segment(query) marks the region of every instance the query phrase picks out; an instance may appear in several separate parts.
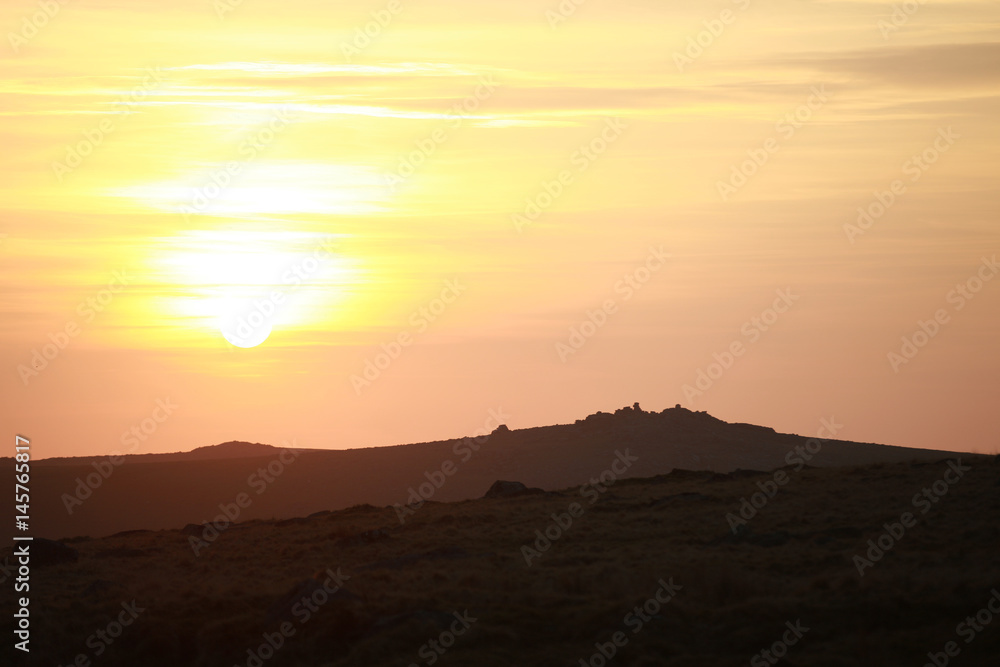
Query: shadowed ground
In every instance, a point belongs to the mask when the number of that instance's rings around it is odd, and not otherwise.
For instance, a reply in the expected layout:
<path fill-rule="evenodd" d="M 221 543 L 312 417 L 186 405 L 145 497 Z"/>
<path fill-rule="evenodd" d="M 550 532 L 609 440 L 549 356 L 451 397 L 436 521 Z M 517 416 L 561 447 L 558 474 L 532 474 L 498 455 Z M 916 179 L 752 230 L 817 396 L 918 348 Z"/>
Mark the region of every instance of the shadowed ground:
<path fill-rule="evenodd" d="M 976 632 L 960 624 L 986 607 L 1000 581 L 1000 468 L 994 458 L 935 459 L 841 468 L 784 468 L 784 474 L 685 472 L 548 493 L 422 506 L 401 525 L 394 508 L 361 506 L 302 519 L 246 522 L 227 529 L 196 557 L 189 542 L 195 531 L 170 530 L 71 541 L 80 554 L 75 562 L 34 568 L 32 581 L 33 663 L 67 665 L 81 652 L 99 665 L 429 665 L 516 665 L 598 665 L 595 643 L 610 651 L 616 632 L 621 643 L 611 664 L 682 666 L 768 664 L 761 650 L 782 652 L 785 665 L 924 665 L 928 652 L 941 652 L 950 640 L 960 652 L 954 665 L 989 665 L 1000 650 L 1000 617 Z M 109 646 L 94 636 L 133 603 L 144 611 Z M 746 523 L 737 520 L 742 499 L 778 490 Z M 288 635 L 258 664 L 249 656 L 282 630 Z M 880 538 L 890 549 L 869 566 L 858 562 Z M 895 528 L 906 511 L 913 515 L 912 527 Z M 3 605 L 10 604 L 11 586 L 2 586 Z M 634 608 L 650 604 L 645 619 Z"/>

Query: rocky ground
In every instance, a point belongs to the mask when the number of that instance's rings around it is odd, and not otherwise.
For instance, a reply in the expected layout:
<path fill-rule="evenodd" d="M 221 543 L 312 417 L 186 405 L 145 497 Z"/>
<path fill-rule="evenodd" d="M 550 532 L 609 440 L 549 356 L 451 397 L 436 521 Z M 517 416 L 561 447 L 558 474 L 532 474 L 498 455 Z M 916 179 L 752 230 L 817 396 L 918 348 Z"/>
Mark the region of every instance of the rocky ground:
<path fill-rule="evenodd" d="M 520 493 L 501 486 L 495 497 L 456 503 L 426 503 L 401 520 L 395 508 L 363 506 L 291 520 L 244 522 L 208 534 L 202 526 L 35 544 L 31 577 L 31 654 L 15 656 L 15 664 L 130 666 L 400 666 L 421 665 L 532 666 L 617 664 L 682 667 L 712 665 L 900 665 L 951 664 L 966 667 L 996 664 L 1000 639 L 1000 465 L 995 458 L 977 457 L 820 469 L 790 467 L 767 473 L 675 472 L 655 478 L 617 481 L 611 468 L 602 481 L 557 492 Z M 12 571 L 6 571 L 0 599 L 5 610 L 13 608 Z M 4 636 L 12 637 L 13 620 L 4 613 Z"/>

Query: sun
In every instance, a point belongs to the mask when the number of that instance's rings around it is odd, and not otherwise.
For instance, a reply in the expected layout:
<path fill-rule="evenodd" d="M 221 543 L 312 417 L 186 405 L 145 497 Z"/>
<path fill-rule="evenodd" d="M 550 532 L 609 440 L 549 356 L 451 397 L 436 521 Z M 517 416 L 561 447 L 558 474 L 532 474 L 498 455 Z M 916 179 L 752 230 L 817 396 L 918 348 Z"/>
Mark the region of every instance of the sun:
<path fill-rule="evenodd" d="M 189 332 L 198 331 L 217 342 L 219 335 L 234 347 L 256 348 L 270 339 L 272 332 L 326 328 L 331 317 L 340 317 L 340 307 L 361 280 L 358 261 L 347 258 L 340 251 L 340 237 L 316 232 L 249 230 L 231 227 L 208 230 L 188 230 L 176 236 L 160 240 L 158 256 L 154 263 L 164 291 L 163 309 L 167 317 Z M 290 345 L 290 337 L 282 337 Z"/>
<path fill-rule="evenodd" d="M 252 348 L 260 345 L 267 340 L 272 332 L 275 318 L 280 312 L 279 305 L 265 297 L 261 297 L 257 299 L 234 299 L 219 317 L 219 330 L 222 335 L 231 345 L 241 348 Z"/>

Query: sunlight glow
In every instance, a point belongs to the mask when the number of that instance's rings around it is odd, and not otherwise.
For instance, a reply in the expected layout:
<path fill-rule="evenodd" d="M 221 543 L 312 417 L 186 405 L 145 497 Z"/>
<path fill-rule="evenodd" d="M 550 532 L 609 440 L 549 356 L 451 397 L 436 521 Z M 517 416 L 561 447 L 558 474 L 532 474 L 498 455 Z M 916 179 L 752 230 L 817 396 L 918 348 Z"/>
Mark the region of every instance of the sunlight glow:
<path fill-rule="evenodd" d="M 177 321 L 212 334 L 219 331 L 232 345 L 252 348 L 267 339 L 272 331 L 322 327 L 345 301 L 351 286 L 361 281 L 358 264 L 337 253 L 337 237 L 305 232 L 250 231 L 232 228 L 190 231 L 171 238 L 160 239 L 160 255 L 153 260 L 154 271 L 171 291 L 164 306 Z"/>
<path fill-rule="evenodd" d="M 387 196 L 387 188 L 382 177 L 372 167 L 267 161 L 257 163 L 237 164 L 239 171 L 235 176 L 229 175 L 226 164 L 218 164 L 202 171 L 197 181 L 192 180 L 154 183 L 128 187 L 114 193 L 134 200 L 149 208 L 174 211 L 188 215 L 243 216 L 307 213 L 360 215 L 380 211 Z"/>

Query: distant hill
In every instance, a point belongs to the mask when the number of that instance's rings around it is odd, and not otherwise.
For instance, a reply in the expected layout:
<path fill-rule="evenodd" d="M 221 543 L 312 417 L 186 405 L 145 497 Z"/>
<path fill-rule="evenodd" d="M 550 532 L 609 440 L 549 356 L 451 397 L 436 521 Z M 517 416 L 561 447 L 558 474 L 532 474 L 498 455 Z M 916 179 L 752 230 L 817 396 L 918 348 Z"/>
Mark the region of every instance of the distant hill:
<path fill-rule="evenodd" d="M 949 457 L 956 453 L 781 434 L 762 426 L 725 422 L 705 413 L 677 407 L 649 413 L 635 406 L 610 413 L 599 412 L 571 424 L 513 430 L 501 425 L 489 436 L 404 445 L 345 450 L 288 450 L 257 443 L 230 442 L 185 453 L 128 456 L 116 467 L 104 456 L 36 462 L 32 469 L 32 533 L 38 537 L 101 536 L 125 530 L 174 528 L 213 519 L 243 495 L 251 502 L 240 508 L 238 520 L 288 518 L 365 503 L 376 506 L 405 505 L 409 500 L 456 501 L 481 497 L 496 480 L 512 480 L 547 490 L 571 487 L 597 478 L 624 456 L 630 460 L 621 477 L 649 477 L 681 469 L 696 469 L 727 473 L 736 470 L 770 470 L 791 464 L 827 467 Z M 11 459 L 0 462 L 0 471 L 10 471 Z"/>
<path fill-rule="evenodd" d="M 210 460 L 259 457 L 271 455 L 278 452 L 280 448 L 267 444 L 238 441 L 229 441 L 216 445 L 203 446 L 187 452 L 142 454 L 136 455 L 126 455 L 129 462 L 140 462 L 149 463 L 156 462 Z M 56 457 L 34 461 L 32 465 L 76 465 L 85 464 L 107 458 L 100 456 L 85 456 L 81 457 Z"/>

